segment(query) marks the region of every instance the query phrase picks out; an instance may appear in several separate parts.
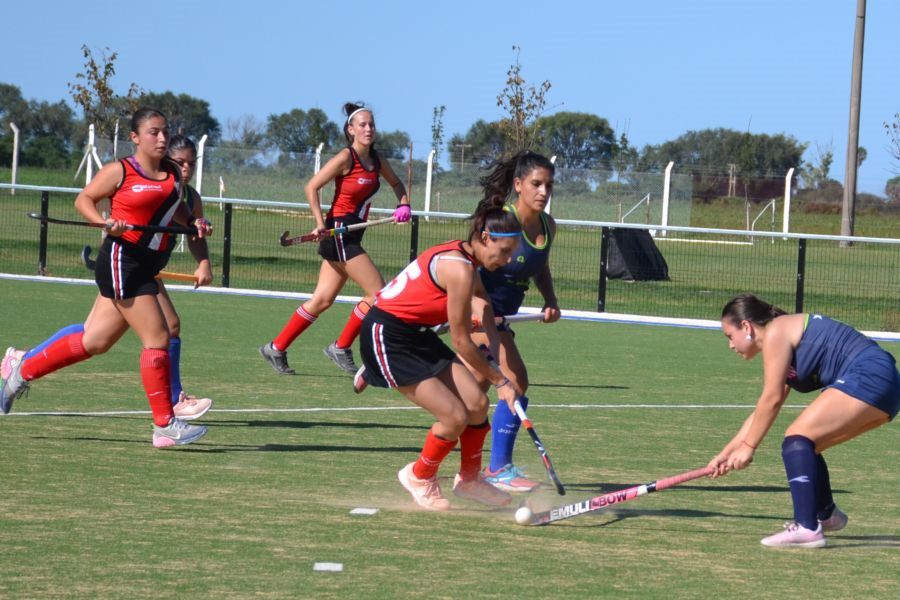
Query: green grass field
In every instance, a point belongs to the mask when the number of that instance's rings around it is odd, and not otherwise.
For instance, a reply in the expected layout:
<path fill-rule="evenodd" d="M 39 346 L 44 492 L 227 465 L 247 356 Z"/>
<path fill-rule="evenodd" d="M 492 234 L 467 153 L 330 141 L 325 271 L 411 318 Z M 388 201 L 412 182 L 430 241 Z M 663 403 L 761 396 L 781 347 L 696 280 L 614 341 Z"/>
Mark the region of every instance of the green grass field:
<path fill-rule="evenodd" d="M 289 598 L 508 597 L 563 598 L 632 597 L 840 598 L 889 597 L 894 593 L 900 532 L 897 426 L 892 423 L 827 453 L 836 500 L 851 518 L 848 528 L 829 537 L 830 547 L 816 552 L 762 548 L 758 539 L 777 530 L 792 512 L 780 458 L 780 437 L 789 422 L 813 396 L 792 396 L 751 468 L 718 480 L 700 480 L 606 510 L 542 528 L 524 528 L 513 523 L 513 509 L 491 510 L 457 500 L 448 514 L 420 513 L 396 480 L 397 470 L 416 457 L 432 420 L 395 393 L 374 388 L 353 396 L 349 378 L 335 369 L 320 351 L 341 328 L 351 306 L 336 305 L 292 347 L 290 357 L 299 377 L 279 377 L 258 356 L 257 347 L 276 333 L 296 305 L 290 301 L 172 292 L 183 321 L 183 378 L 189 392 L 213 397 L 216 405 L 204 420 L 211 431 L 201 442 L 171 451 L 154 450 L 150 443 L 150 418 L 137 373 L 139 342 L 130 333 L 109 353 L 40 380 L 0 423 L 0 598 Z M 541 506 L 559 505 L 705 465 L 734 432 L 756 401 L 761 364 L 739 361 L 716 331 L 564 321 L 554 325 L 521 324 L 517 338 L 531 372 L 530 413 L 570 494 L 560 499 L 549 485 L 534 497 Z M 83 319 L 95 293 L 93 287 L 0 280 L 2 345 L 33 345 L 59 327 Z M 517 461 L 534 476 L 543 475 L 538 456 L 523 432 L 516 450 Z M 316 562 L 343 563 L 343 572 L 313 572 Z M 459 458 L 450 455 L 440 475 L 451 478 Z M 373 517 L 348 514 L 356 506 L 380 509 Z M 123 411 L 113 415 L 68 415 L 51 413 Z M 900 344 L 885 344 L 897 357 Z"/>

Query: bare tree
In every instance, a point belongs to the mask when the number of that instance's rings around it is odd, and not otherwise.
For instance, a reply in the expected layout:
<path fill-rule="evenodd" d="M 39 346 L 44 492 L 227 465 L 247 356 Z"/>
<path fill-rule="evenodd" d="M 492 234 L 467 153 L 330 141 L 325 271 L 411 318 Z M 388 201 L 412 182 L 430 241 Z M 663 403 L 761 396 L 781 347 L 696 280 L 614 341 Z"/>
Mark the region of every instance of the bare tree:
<path fill-rule="evenodd" d="M 506 150 L 510 153 L 515 153 L 532 147 L 536 137 L 538 128 L 537 121 L 544 111 L 546 104 L 545 96 L 551 87 L 551 83 L 547 80 L 543 81 L 538 87 L 527 85 L 521 74 L 521 65 L 519 59 L 521 48 L 514 44 L 512 48 L 516 56 L 515 61 L 508 70 L 506 85 L 497 98 L 497 106 L 502 108 L 508 116 L 501 119 L 500 126 L 508 142 Z"/>
<path fill-rule="evenodd" d="M 443 105 L 433 108 L 433 121 L 431 129 L 432 135 L 432 147 L 435 152 L 434 163 L 438 166 L 440 159 L 441 150 L 443 146 L 444 134 L 443 116 L 446 110 L 446 106 Z"/>
<path fill-rule="evenodd" d="M 891 155 L 896 161 L 900 162 L 900 112 L 895 113 L 893 122 L 884 122 L 884 127 L 891 143 L 889 148 Z M 895 170 L 900 174 L 900 164 L 898 164 Z"/>

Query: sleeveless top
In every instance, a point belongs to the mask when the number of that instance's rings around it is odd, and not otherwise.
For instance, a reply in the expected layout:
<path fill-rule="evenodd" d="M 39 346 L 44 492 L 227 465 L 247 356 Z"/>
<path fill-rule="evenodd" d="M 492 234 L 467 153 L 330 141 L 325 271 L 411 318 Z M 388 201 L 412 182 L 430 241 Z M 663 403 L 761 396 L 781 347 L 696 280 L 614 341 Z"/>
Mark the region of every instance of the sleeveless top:
<path fill-rule="evenodd" d="M 335 178 L 335 191 L 331 207 L 328 212 L 327 217 L 340 217 L 352 214 L 364 222 L 367 218 L 372 199 L 380 187 L 379 173 L 380 169 L 380 159 L 374 154 L 374 165 L 371 171 L 364 168 L 357 153 L 352 147 L 348 147 L 351 155 L 352 165 L 350 172 L 346 175 L 342 175 Z"/>
<path fill-rule="evenodd" d="M 454 256 L 450 258 L 466 262 L 474 269 L 475 258 L 463 249 L 463 241 L 455 240 L 437 245 L 423 252 L 396 277 L 376 294 L 375 306 L 409 324 L 426 326 L 430 327 L 444 323 L 448 320 L 447 307 L 447 292 L 435 280 L 435 270 L 440 256 L 449 252 L 458 251 L 462 253 L 464 258 Z"/>
<path fill-rule="evenodd" d="M 850 326 L 817 314 L 806 314 L 805 318 L 804 331 L 799 344 L 794 351 L 786 382 L 791 388 L 803 393 L 813 391 L 835 383 L 850 364 L 863 352 L 872 348 L 880 348 L 875 342 Z"/>
<path fill-rule="evenodd" d="M 150 179 L 137 170 L 129 159 L 120 160 L 124 170 L 123 177 L 117 189 L 111 196 L 111 218 L 125 221 L 131 224 L 167 226 L 171 224 L 180 201 L 181 184 L 174 168 L 165 160 L 161 164 L 167 171 L 165 179 L 161 180 Z M 134 231 L 126 231 L 120 236 L 121 240 L 155 251 L 166 251 L 170 244 L 171 234 Z"/>
<path fill-rule="evenodd" d="M 529 280 L 538 274 L 547 264 L 552 243 L 551 230 L 546 215 L 541 212 L 540 217 L 544 235 L 544 242 L 540 247 L 531 242 L 523 231 L 516 249 L 511 258 L 511 262 L 494 271 L 479 269 L 482 281 L 490 298 L 495 315 L 502 316 L 516 314 L 521 306 L 529 286 Z M 510 205 L 505 208 L 518 217 L 514 206 Z"/>

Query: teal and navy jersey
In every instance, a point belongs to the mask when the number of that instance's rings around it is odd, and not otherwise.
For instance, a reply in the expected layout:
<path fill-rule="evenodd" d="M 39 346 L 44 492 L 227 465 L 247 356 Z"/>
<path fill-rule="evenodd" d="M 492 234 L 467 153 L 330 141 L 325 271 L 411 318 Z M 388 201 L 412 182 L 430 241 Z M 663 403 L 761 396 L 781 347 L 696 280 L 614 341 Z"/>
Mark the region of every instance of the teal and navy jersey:
<path fill-rule="evenodd" d="M 495 315 L 503 316 L 516 314 L 524 300 L 525 294 L 529 287 L 529 280 L 541 272 L 547 263 L 552 242 L 551 230 L 546 216 L 542 212 L 540 216 L 544 234 L 544 244 L 537 246 L 527 238 L 524 231 L 520 237 L 518 245 L 511 258 L 511 262 L 494 271 L 479 269 L 482 281 L 490 298 Z M 515 207 L 510 206 L 506 209 L 516 214 Z"/>
<path fill-rule="evenodd" d="M 873 341 L 850 326 L 817 314 L 807 314 L 805 318 L 804 332 L 798 346 L 794 351 L 786 383 L 792 388 L 804 393 L 835 384 L 851 364 L 864 352 L 873 348 L 886 353 Z"/>

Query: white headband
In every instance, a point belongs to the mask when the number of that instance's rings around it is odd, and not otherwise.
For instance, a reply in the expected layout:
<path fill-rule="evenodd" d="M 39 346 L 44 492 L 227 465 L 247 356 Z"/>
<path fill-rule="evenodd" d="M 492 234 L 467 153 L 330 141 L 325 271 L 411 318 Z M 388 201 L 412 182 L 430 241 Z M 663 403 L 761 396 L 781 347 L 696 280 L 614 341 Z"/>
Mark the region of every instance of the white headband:
<path fill-rule="evenodd" d="M 370 112 L 371 114 L 371 109 L 370 109 L 366 107 L 361 107 L 351 112 L 347 119 L 347 124 L 350 124 L 351 121 L 354 116 L 358 113 L 364 111 Z"/>

